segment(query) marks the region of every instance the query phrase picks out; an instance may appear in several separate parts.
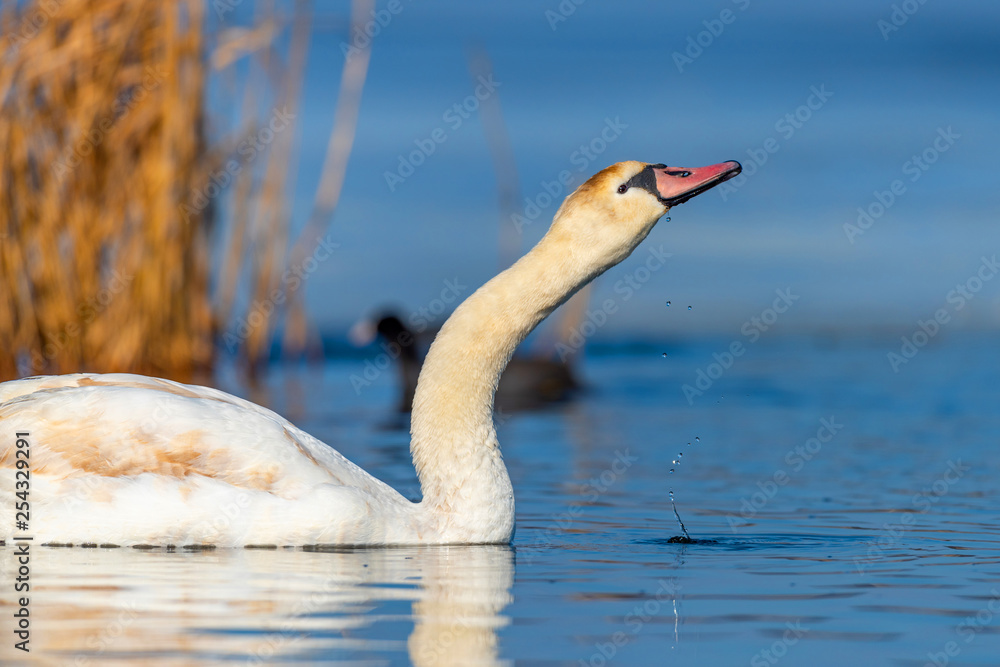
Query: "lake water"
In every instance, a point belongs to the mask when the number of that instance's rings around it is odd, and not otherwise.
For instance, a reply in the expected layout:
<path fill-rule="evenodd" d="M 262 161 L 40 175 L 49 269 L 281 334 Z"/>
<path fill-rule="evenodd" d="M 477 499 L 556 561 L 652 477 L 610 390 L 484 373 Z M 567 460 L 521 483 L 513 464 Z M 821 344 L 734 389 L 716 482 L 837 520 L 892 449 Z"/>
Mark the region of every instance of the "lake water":
<path fill-rule="evenodd" d="M 712 366 L 732 342 L 724 338 L 589 350 L 582 369 L 589 388 L 575 401 L 546 411 L 508 416 L 498 429 L 517 497 L 517 531 L 513 546 L 372 549 L 323 552 L 296 550 L 139 551 L 132 549 L 35 548 L 32 559 L 31 662 L 12 648 L 12 591 L 7 582 L 0 593 L 1 664 L 99 665 L 322 664 L 383 665 L 774 665 L 996 665 L 1000 659 L 1000 543 L 996 448 L 1000 434 L 996 342 L 988 335 L 944 331 L 893 373 L 886 354 L 901 347 L 899 338 L 760 338 L 726 369 Z M 389 372 L 357 394 L 349 377 L 364 368 L 364 358 L 331 360 L 318 369 L 274 368 L 264 393 L 257 396 L 410 497 L 419 491 L 407 454 L 408 436 L 390 416 L 395 390 Z M 679 530 L 668 500 L 672 489 L 694 544 L 669 543 Z M 713 384 L 689 403 L 681 388 L 695 384 L 701 369 Z M 0 548 L 3 582 L 12 581 L 13 548 Z"/>

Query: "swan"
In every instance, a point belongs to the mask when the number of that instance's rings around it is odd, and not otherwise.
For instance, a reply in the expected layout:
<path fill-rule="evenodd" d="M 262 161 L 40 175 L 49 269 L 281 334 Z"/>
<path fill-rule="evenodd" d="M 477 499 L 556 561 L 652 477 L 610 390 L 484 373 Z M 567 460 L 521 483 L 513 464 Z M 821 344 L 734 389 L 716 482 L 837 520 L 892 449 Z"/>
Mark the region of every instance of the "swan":
<path fill-rule="evenodd" d="M 579 385 L 569 363 L 542 356 L 515 355 L 509 361 L 500 378 L 494 397 L 494 407 L 497 411 L 534 409 L 549 403 L 566 400 Z M 383 339 L 384 344 L 397 345 L 400 394 L 396 410 L 402 413 L 410 412 L 421 367 L 423 362 L 417 351 L 417 338 L 396 314 L 384 312 L 373 325 L 363 321 L 358 329 L 370 329 Z"/>
<path fill-rule="evenodd" d="M 613 165 L 592 176 L 561 204 L 547 233 L 532 250 L 465 300 L 445 323 L 432 344 L 420 373 L 411 416 L 411 452 L 423 498 L 413 503 L 329 447 L 271 411 L 218 390 L 131 374 L 81 374 L 30 378 L 0 383 L 0 540 L 29 534 L 36 544 L 142 546 L 366 545 L 510 543 L 514 533 L 514 496 L 493 423 L 493 395 L 500 376 L 516 347 L 544 318 L 582 286 L 629 256 L 667 210 L 740 173 L 741 165 L 733 160 L 698 169 L 630 161 Z M 15 533 L 15 474 L 22 449 L 30 451 L 30 523 Z"/>

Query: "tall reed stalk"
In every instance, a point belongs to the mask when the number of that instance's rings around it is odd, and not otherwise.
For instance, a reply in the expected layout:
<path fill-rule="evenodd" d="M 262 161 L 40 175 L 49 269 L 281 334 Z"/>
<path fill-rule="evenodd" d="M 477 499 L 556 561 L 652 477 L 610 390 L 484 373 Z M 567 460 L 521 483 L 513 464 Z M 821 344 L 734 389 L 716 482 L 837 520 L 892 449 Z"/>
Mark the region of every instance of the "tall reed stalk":
<path fill-rule="evenodd" d="M 185 216 L 180 205 L 199 182 L 205 165 L 203 1 L 54 0 L 30 3 L 4 2 L 0 24 L 5 35 L 0 63 L 0 377 L 91 369 L 133 371 L 184 377 L 209 368 L 213 359 L 212 320 L 208 286 L 207 209 Z"/>
<path fill-rule="evenodd" d="M 291 338 L 304 343 L 307 324 L 299 292 L 274 297 L 284 274 L 312 251 L 312 237 L 324 229 L 339 197 L 368 61 L 368 50 L 347 64 L 335 129 L 308 230 L 293 243 L 289 194 L 294 184 L 294 126 L 305 68 L 311 16 L 307 0 L 295 0 L 286 54 L 275 46 L 284 27 L 272 0 L 259 0 L 253 26 L 236 26 L 228 15 L 240 2 L 207 3 L 203 0 L 44 0 L 22 2 L 2 1 L 0 51 L 0 380 L 40 373 L 129 371 L 185 379 L 210 372 L 219 346 L 255 365 L 267 357 L 284 304 L 292 306 Z M 206 82 L 214 76 L 242 91 L 242 106 L 213 142 L 206 137 Z M 208 44 L 205 9 L 215 6 L 222 24 Z M 352 26 L 367 18 L 372 0 L 353 0 Z M 240 76 L 232 75 L 234 64 L 249 56 L 253 59 Z M 221 225 L 212 225 L 223 208 L 227 213 Z M 251 157 L 240 148 L 256 146 Z"/>

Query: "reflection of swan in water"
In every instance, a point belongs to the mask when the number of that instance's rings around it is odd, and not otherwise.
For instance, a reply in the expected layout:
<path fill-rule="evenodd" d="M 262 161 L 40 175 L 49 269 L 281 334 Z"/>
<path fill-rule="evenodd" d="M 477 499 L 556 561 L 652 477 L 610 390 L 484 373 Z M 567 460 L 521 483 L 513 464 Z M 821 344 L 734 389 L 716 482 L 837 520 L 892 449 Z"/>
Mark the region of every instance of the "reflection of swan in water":
<path fill-rule="evenodd" d="M 508 620 L 498 614 L 511 602 L 510 590 L 513 580 L 513 552 L 507 547 L 486 546 L 453 549 L 447 558 L 435 558 L 424 561 L 425 573 L 422 598 L 412 606 L 416 624 L 408 643 L 411 661 L 417 666 L 490 665 L 499 663 L 496 630 L 506 625 Z"/>
<path fill-rule="evenodd" d="M 202 660 L 238 664 L 260 664 L 288 660 L 386 659 L 386 652 L 408 651 L 410 661 L 416 665 L 499 665 L 496 631 L 507 623 L 501 613 L 511 600 L 514 552 L 507 546 L 461 546 L 315 552 L 296 550 L 215 550 L 184 554 L 159 551 L 46 549 L 32 560 L 31 637 L 31 663 L 91 667 L 109 664 L 192 664 Z M 411 602 L 414 628 L 407 644 L 386 641 L 380 623 L 399 622 L 392 603 Z M 15 665 L 26 656 L 6 639 L 0 643 L 0 665 Z M 6 582 L 17 565 L 13 547 L 0 547 L 0 569 Z M 11 610 L 10 588 L 6 585 L 0 595 L 2 609 Z"/>

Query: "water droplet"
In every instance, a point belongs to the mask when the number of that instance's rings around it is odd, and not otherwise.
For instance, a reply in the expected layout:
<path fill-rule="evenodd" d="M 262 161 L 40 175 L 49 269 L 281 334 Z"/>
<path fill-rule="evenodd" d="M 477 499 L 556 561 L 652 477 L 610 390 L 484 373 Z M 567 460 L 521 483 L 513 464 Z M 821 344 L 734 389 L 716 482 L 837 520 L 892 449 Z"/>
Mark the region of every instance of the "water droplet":
<path fill-rule="evenodd" d="M 675 460 L 672 460 L 672 464 L 678 464 L 678 460 L 677 459 L 673 459 Z"/>
<path fill-rule="evenodd" d="M 700 442 L 700 437 L 696 437 L 695 440 L 696 442 Z"/>
<path fill-rule="evenodd" d="M 663 358 L 667 358 L 667 353 L 666 352 L 662 353 L 662 355 Z"/>
<path fill-rule="evenodd" d="M 674 468 L 671 468 L 669 471 L 670 474 L 674 473 Z"/>
<path fill-rule="evenodd" d="M 684 457 L 683 456 L 683 452 L 679 452 L 678 454 L 678 458 Z"/>
<path fill-rule="evenodd" d="M 687 308 L 688 310 L 692 310 L 692 306 L 689 305 Z"/>
<path fill-rule="evenodd" d="M 666 306 L 669 307 L 671 306 L 671 301 L 667 300 L 669 301 L 666 301 Z"/>
<path fill-rule="evenodd" d="M 665 222 L 670 222 L 671 220 L 671 218 L 669 216 L 665 218 Z"/>

